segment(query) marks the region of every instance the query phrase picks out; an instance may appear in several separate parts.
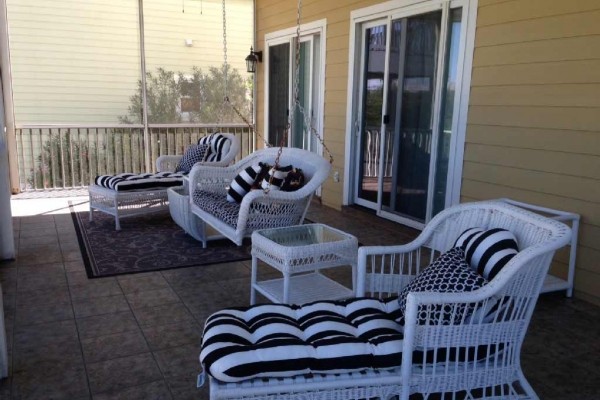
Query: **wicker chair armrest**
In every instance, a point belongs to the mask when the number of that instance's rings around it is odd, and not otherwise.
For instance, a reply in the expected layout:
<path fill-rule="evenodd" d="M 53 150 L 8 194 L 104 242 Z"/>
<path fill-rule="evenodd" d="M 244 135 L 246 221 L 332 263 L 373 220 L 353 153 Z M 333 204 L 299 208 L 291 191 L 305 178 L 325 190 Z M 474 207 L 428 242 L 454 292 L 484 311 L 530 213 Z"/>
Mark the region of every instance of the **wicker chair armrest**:
<path fill-rule="evenodd" d="M 178 163 L 183 156 L 181 155 L 161 155 L 156 160 L 156 168 L 158 172 L 174 172 Z"/>
<path fill-rule="evenodd" d="M 312 192 L 308 191 L 299 191 L 289 192 L 274 190 L 267 192 L 263 190 L 253 190 L 244 196 L 240 208 L 238 218 L 238 229 L 245 229 L 245 227 L 252 224 L 253 217 L 260 218 L 256 211 L 259 208 L 258 205 L 262 204 L 266 206 L 273 205 L 277 207 L 281 207 L 286 204 L 302 204 L 307 203 L 311 197 Z M 306 210 L 303 206 L 304 210 L 300 219 L 297 223 L 301 223 L 304 217 Z M 253 208 L 255 211 L 251 212 Z"/>
<path fill-rule="evenodd" d="M 357 297 L 365 296 L 369 290 L 367 282 L 368 269 L 368 265 L 370 261 L 377 257 L 382 257 L 388 260 L 397 257 L 408 256 L 422 250 L 428 244 L 433 232 L 432 230 L 425 230 L 414 240 L 406 244 L 386 246 L 363 246 L 359 248 L 358 253 L 357 280 Z M 418 270 L 403 271 L 399 269 L 391 272 L 395 282 L 399 282 L 403 286 L 413 279 Z"/>

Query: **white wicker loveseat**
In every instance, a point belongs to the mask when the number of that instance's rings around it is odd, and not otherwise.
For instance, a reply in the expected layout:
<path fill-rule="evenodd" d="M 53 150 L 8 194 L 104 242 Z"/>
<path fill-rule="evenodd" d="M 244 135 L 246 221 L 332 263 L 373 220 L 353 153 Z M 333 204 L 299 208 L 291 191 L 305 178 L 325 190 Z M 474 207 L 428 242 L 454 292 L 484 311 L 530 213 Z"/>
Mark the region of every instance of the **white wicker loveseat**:
<path fill-rule="evenodd" d="M 121 218 L 163 211 L 169 209 L 168 194 L 169 187 L 160 187 L 138 190 L 119 191 L 92 183 L 88 188 L 90 207 L 90 221 L 93 221 L 93 211 L 97 210 L 115 216 L 115 230 L 121 230 L 120 220 Z M 240 150 L 240 138 L 234 134 L 226 133 L 220 133 L 229 143 L 228 150 L 222 154 L 219 160 L 198 162 L 198 164 L 219 167 L 225 166 L 232 163 Z M 158 173 L 175 171 L 177 166 L 183 155 L 164 155 L 158 157 L 156 161 L 156 169 Z M 184 182 L 183 175 L 172 176 L 177 181 L 173 184 L 181 186 Z"/>
<path fill-rule="evenodd" d="M 258 150 L 231 166 L 223 168 L 195 165 L 189 175 L 190 205 L 191 212 L 196 215 L 222 235 L 241 246 L 243 239 L 258 229 L 296 225 L 302 223 L 314 193 L 327 178 L 331 168 L 329 162 L 319 155 L 306 150 L 283 147 L 279 162 L 281 166 L 291 165 L 295 168 L 301 169 L 305 178 L 305 183 L 300 189 L 291 192 L 276 190 L 252 190 L 244 196 L 240 204 L 229 203 L 226 199 L 227 189 L 237 175 L 246 169 L 261 162 L 273 165 L 276 159 L 279 148 L 270 148 Z"/>
<path fill-rule="evenodd" d="M 475 398 L 538 398 L 524 376 L 520 364 L 521 346 L 543 282 L 555 251 L 568 243 L 571 233 L 566 225 L 509 205 L 497 202 L 476 202 L 448 208 L 430 221 L 417 239 L 407 245 L 363 247 L 359 249 L 358 294 L 373 296 L 367 300 L 358 299 L 333 306 L 332 302 L 319 302 L 302 306 L 268 305 L 217 312 L 207 320 L 200 359 L 210 375 L 210 399 L 388 399 L 394 396 L 407 400 L 411 394 L 447 393 L 454 399 Z M 461 233 L 472 227 L 508 229 L 516 238 L 519 250 L 490 281 L 480 288 L 467 293 L 408 292 L 403 327 L 394 326 L 397 315 L 386 319 L 385 313 L 396 313 L 398 302 L 389 296 L 398 295 L 430 261 L 451 248 Z M 319 308 L 335 315 L 338 326 L 345 313 L 355 319 L 338 337 L 331 333 L 331 340 L 345 340 L 355 347 L 355 341 L 344 337 L 355 330 L 377 339 L 368 343 L 375 358 L 383 350 L 397 358 L 397 365 L 381 369 L 348 367 L 349 357 L 337 363 L 338 373 L 306 372 L 290 376 L 271 370 L 266 374 L 253 370 L 254 379 L 215 379 L 215 375 L 222 377 L 224 372 L 240 372 L 226 362 L 270 367 L 288 358 L 286 368 L 294 369 L 296 364 L 315 362 L 310 358 L 292 359 L 307 351 L 313 356 L 329 357 L 330 352 L 339 352 L 341 348 L 308 345 L 295 336 L 301 329 L 296 324 L 290 335 L 290 317 L 317 315 Z M 275 340 L 292 340 L 295 346 L 278 350 L 278 359 L 271 352 Z M 323 339 L 324 326 L 311 325 Z M 279 324 L 274 332 L 266 328 L 266 322 Z"/>

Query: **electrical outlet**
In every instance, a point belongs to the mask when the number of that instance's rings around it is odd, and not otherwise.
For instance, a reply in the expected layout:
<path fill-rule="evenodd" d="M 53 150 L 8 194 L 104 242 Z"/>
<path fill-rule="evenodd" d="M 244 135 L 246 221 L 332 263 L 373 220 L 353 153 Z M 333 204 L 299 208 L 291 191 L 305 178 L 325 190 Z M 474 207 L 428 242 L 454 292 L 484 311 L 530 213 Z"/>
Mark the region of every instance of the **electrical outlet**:
<path fill-rule="evenodd" d="M 334 182 L 339 182 L 340 180 L 339 171 L 335 171 L 333 177 Z"/>

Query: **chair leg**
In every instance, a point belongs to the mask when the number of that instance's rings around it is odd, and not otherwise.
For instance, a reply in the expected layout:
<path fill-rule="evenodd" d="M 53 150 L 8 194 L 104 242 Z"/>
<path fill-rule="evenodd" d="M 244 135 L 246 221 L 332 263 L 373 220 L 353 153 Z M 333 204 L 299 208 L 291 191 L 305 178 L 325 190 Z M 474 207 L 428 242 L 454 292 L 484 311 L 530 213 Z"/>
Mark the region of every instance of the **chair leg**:
<path fill-rule="evenodd" d="M 116 231 L 120 231 L 121 229 L 119 217 L 119 207 L 117 199 L 115 195 L 114 205 L 115 209 L 115 229 Z"/>
<path fill-rule="evenodd" d="M 8 376 L 8 362 L 6 334 L 2 298 L 2 290 L 0 286 L 0 378 L 4 378 Z"/>
<path fill-rule="evenodd" d="M 519 369 L 518 374 L 520 379 L 518 381 L 523 390 L 524 390 L 529 398 L 533 400 L 539 400 L 539 398 L 525 377 L 521 369 Z"/>

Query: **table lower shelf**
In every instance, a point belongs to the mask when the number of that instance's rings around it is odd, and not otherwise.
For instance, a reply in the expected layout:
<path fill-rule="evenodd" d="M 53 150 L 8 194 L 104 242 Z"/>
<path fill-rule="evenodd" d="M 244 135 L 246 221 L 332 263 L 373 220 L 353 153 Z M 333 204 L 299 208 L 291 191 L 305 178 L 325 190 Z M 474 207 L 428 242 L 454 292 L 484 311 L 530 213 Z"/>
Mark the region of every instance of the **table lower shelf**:
<path fill-rule="evenodd" d="M 572 289 L 568 281 L 557 277 L 552 275 L 547 275 L 542 286 L 541 293 L 553 292 L 554 291 L 567 290 Z"/>
<path fill-rule="evenodd" d="M 318 300 L 336 300 L 354 297 L 354 291 L 327 277 L 319 273 L 309 273 L 290 277 L 289 288 L 289 304 L 302 304 Z M 280 303 L 283 302 L 283 278 L 257 282 L 253 288 L 271 301 Z"/>

